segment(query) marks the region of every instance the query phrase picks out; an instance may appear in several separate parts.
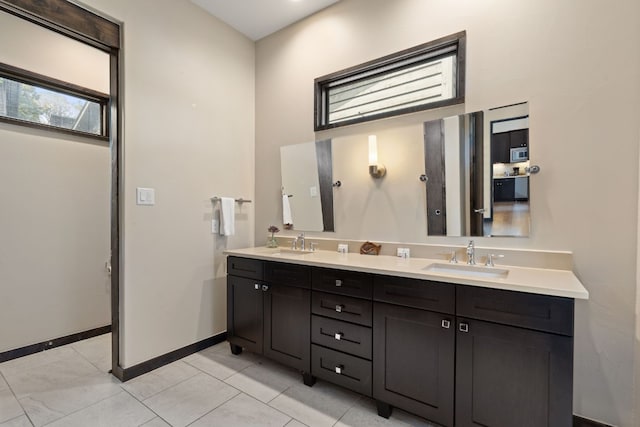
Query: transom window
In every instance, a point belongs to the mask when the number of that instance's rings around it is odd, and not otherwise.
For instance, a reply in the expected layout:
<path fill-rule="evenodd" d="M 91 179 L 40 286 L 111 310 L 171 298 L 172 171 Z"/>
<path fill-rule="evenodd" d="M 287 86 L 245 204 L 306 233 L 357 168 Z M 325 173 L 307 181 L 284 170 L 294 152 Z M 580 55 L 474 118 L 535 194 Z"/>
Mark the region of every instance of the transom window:
<path fill-rule="evenodd" d="M 108 95 L 40 75 L 0 63 L 0 120 L 11 123 L 62 131 L 107 139 L 106 113 L 109 99 Z"/>
<path fill-rule="evenodd" d="M 464 76 L 465 32 L 461 32 L 339 72 L 315 80 L 315 130 L 325 129 L 464 102 Z"/>

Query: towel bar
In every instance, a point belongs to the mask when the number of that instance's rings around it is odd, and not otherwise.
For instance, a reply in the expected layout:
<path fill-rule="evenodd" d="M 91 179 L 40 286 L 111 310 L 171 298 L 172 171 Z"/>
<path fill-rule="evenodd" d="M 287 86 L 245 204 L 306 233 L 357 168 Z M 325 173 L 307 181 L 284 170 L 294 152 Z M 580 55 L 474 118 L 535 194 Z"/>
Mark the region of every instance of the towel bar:
<path fill-rule="evenodd" d="M 253 201 L 246 199 L 240 198 L 236 198 L 238 199 L 235 199 L 235 202 L 240 204 L 245 203 L 250 203 Z M 217 196 L 215 196 L 211 198 L 212 203 L 213 202 L 216 202 L 221 200 L 221 198 Z"/>

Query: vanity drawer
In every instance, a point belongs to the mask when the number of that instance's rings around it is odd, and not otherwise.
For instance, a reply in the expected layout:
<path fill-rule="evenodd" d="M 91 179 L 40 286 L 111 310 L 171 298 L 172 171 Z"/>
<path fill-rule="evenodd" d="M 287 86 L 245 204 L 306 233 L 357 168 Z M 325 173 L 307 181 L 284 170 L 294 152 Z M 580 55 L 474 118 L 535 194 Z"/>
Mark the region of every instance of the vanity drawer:
<path fill-rule="evenodd" d="M 371 328 L 366 327 L 328 318 L 313 315 L 311 322 L 312 327 L 311 334 L 311 342 L 333 349 L 371 360 L 372 350 L 372 332 Z"/>
<path fill-rule="evenodd" d="M 312 274 L 312 288 L 316 290 L 350 296 L 371 299 L 372 297 L 372 276 L 368 274 L 364 273 L 330 269 L 318 268 L 314 268 Z"/>
<path fill-rule="evenodd" d="M 258 280 L 263 280 L 264 265 L 263 261 L 253 259 L 229 256 L 227 260 L 227 273 L 231 275 L 243 277 Z"/>
<path fill-rule="evenodd" d="M 372 362 L 312 344 L 312 356 L 311 373 L 315 376 L 357 392 L 368 396 L 372 396 Z"/>
<path fill-rule="evenodd" d="M 370 301 L 345 296 L 312 291 L 312 313 L 323 316 L 359 324 L 370 327 L 372 324 L 372 302 Z"/>
<path fill-rule="evenodd" d="M 376 275 L 374 278 L 374 300 L 393 304 L 451 314 L 455 314 L 455 285 L 425 280 Z"/>
<path fill-rule="evenodd" d="M 482 320 L 570 336 L 573 336 L 574 303 L 573 299 L 535 294 L 458 285 L 457 290 L 457 315 Z"/>
<path fill-rule="evenodd" d="M 265 280 L 271 283 L 310 289 L 311 287 L 311 268 L 307 266 L 276 262 L 265 262 Z"/>

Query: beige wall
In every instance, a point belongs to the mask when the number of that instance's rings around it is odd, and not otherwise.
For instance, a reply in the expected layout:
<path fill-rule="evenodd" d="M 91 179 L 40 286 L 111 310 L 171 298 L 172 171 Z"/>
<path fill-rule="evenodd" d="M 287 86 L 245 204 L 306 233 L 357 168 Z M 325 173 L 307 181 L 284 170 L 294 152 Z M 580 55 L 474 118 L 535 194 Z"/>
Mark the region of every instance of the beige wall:
<path fill-rule="evenodd" d="M 0 124 L 0 270 L 0 352 L 6 351 L 110 324 L 110 284 L 104 263 L 109 259 L 109 146 L 86 138 L 74 137 L 7 124 Z M 0 62 L 104 92 L 108 90 L 108 55 L 8 14 L 0 12 L 0 32 L 3 36 L 3 46 L 0 50 Z M 61 52 L 62 59 L 53 55 L 53 50 Z"/>
<path fill-rule="evenodd" d="M 267 226 L 279 220 L 279 146 L 328 137 L 354 139 L 348 147 L 334 147 L 334 155 L 346 150 L 355 152 L 353 171 L 359 171 L 364 197 L 344 203 L 344 193 L 336 196 L 336 234 L 308 233 L 312 236 L 453 244 L 465 244 L 465 238 L 426 238 L 422 217 L 413 222 L 401 220 L 399 213 L 418 208 L 408 201 L 384 210 L 380 216 L 355 227 L 351 219 L 370 214 L 372 200 L 385 201 L 386 181 L 372 184 L 362 164 L 368 132 L 386 133 L 389 138 L 420 128 L 422 120 L 460 113 L 455 108 L 313 134 L 313 78 L 462 30 L 467 30 L 467 112 L 529 100 L 532 163 L 541 165 L 542 172 L 531 180 L 532 226 L 530 239 L 476 238 L 478 246 L 574 251 L 574 270 L 591 294 L 590 301 L 576 303 L 574 412 L 584 416 L 620 426 L 633 426 L 633 388 L 638 210 L 638 135 L 637 118 L 640 114 L 640 55 L 636 46 L 640 36 L 640 4 L 633 0 L 618 1 L 615 8 L 596 0 L 517 2 L 503 0 L 484 2 L 425 0 L 344 0 L 318 14 L 256 43 L 256 156 L 262 160 L 256 166 L 256 244 L 264 243 Z M 355 183 L 345 180 L 339 192 L 356 191 Z M 379 136 L 382 162 L 387 149 Z"/>
<path fill-rule="evenodd" d="M 123 248 L 121 365 L 125 368 L 226 331 L 226 290 L 223 249 L 251 246 L 253 242 L 254 204 L 236 205 L 236 236 L 223 238 L 212 235 L 210 222 L 214 214 L 210 196 L 254 197 L 254 43 L 204 12 L 187 0 L 88 0 L 87 4 L 123 22 L 124 34 L 124 187 L 122 202 L 124 206 Z M 136 206 L 135 187 L 155 188 L 156 206 Z"/>

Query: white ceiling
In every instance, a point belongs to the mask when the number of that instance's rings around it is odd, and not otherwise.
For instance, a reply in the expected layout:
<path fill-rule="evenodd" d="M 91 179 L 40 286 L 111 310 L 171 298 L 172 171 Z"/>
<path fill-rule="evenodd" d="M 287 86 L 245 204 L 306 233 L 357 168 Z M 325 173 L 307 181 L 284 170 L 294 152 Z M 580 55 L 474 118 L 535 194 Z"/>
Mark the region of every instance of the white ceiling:
<path fill-rule="evenodd" d="M 258 40 L 341 0 L 191 0 L 191 1 L 219 19 L 225 22 L 254 41 Z"/>

